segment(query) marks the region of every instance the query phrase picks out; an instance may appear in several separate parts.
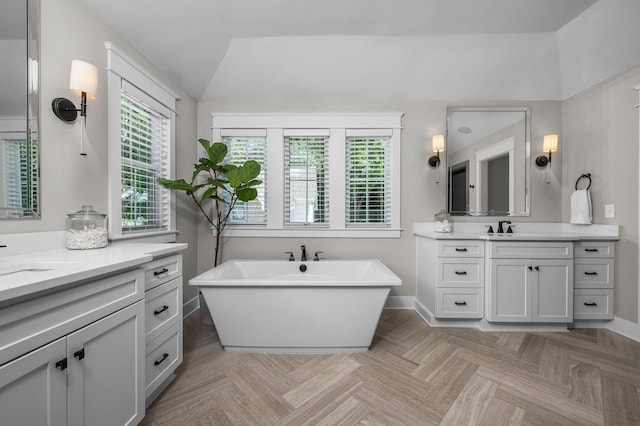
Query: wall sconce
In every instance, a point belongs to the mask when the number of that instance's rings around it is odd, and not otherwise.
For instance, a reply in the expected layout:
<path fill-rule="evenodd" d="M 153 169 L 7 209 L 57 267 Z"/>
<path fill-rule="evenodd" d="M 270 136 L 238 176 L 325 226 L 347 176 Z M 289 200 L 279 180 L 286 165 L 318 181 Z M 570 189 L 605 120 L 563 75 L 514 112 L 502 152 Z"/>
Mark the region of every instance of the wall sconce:
<path fill-rule="evenodd" d="M 552 152 L 556 152 L 558 148 L 558 134 L 550 134 L 544 136 L 543 143 L 543 152 L 547 153 L 547 156 L 543 155 L 538 156 L 535 161 L 537 166 L 542 167 L 546 166 L 551 163 L 552 157 Z"/>
<path fill-rule="evenodd" d="M 546 183 L 550 183 L 550 170 L 552 158 L 552 152 L 557 152 L 558 146 L 558 134 L 550 134 L 544 136 L 543 143 L 543 152 L 547 153 L 546 157 L 544 154 L 538 156 L 535 161 L 538 167 L 543 167 L 547 166 L 547 174 Z"/>
<path fill-rule="evenodd" d="M 79 109 L 77 109 L 74 103 L 68 99 L 60 97 L 56 98 L 52 101 L 52 107 L 56 116 L 63 121 L 68 122 L 72 122 L 76 120 L 78 111 L 82 117 L 86 117 L 86 102 L 87 98 L 94 99 L 97 90 L 98 76 L 97 68 L 93 65 L 79 60 L 73 60 L 71 67 L 69 90 L 81 96 L 81 104 Z"/>
<path fill-rule="evenodd" d="M 428 164 L 432 167 L 438 167 L 440 163 L 440 152 L 444 152 L 444 144 L 445 138 L 443 134 L 437 134 L 432 137 L 431 146 L 431 151 L 437 154 L 431 156 L 428 160 Z"/>
<path fill-rule="evenodd" d="M 73 102 L 66 98 L 59 97 L 52 100 L 52 108 L 55 115 L 64 122 L 72 122 L 76 120 L 78 111 L 82 117 L 81 124 L 81 156 L 87 156 L 84 152 L 84 141 L 86 137 L 86 122 L 87 98 L 94 99 L 97 91 L 98 77 L 98 70 L 94 65 L 78 60 L 72 60 L 69 86 L 69 90 L 81 96 L 81 102 L 79 110 Z"/>

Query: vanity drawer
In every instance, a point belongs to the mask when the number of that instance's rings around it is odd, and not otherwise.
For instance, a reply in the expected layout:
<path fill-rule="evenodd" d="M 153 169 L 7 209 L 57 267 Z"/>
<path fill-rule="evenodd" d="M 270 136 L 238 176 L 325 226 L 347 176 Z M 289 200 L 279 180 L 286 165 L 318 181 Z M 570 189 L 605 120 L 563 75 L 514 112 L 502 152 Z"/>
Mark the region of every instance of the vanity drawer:
<path fill-rule="evenodd" d="M 182 268 L 181 255 L 174 255 L 155 260 L 144 265 L 143 267 L 145 271 L 145 290 L 151 289 L 159 285 L 169 281 L 182 275 Z"/>
<path fill-rule="evenodd" d="M 438 257 L 484 257 L 484 241 L 464 240 L 438 240 Z"/>
<path fill-rule="evenodd" d="M 597 258 L 589 259 L 579 258 L 574 261 L 574 288 L 614 288 L 614 259 L 610 258 Z"/>
<path fill-rule="evenodd" d="M 613 319 L 613 289 L 574 289 L 574 319 Z"/>
<path fill-rule="evenodd" d="M 573 259 L 573 242 L 490 242 L 490 254 L 491 258 L 503 258 L 550 259 Z"/>
<path fill-rule="evenodd" d="M 613 242 L 580 241 L 574 244 L 574 258 L 596 258 L 600 257 L 613 258 L 615 255 L 615 243 Z"/>
<path fill-rule="evenodd" d="M 179 322 L 146 345 L 145 370 L 145 396 L 146 398 L 162 384 L 166 378 L 170 376 L 178 365 L 182 364 L 182 322 Z"/>
<path fill-rule="evenodd" d="M 435 318 L 471 318 L 478 319 L 483 317 L 483 298 L 484 288 L 436 288 L 436 309 Z"/>
<path fill-rule="evenodd" d="M 174 323 L 181 320 L 182 316 L 182 278 L 177 278 L 166 283 L 156 287 L 146 292 L 145 297 L 145 340 L 147 344 L 168 328 Z"/>
<path fill-rule="evenodd" d="M 483 259 L 476 259 L 472 258 L 468 259 L 454 258 L 438 258 L 437 263 L 438 275 L 436 283 L 437 287 L 483 287 L 484 279 L 484 263 Z"/>

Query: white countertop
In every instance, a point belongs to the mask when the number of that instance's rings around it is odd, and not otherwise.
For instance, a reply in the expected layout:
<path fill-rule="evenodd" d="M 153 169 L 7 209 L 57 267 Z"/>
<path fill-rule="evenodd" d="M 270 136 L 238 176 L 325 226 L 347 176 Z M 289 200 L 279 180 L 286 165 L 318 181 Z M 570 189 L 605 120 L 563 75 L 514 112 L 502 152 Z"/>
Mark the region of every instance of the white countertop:
<path fill-rule="evenodd" d="M 497 221 L 492 222 L 454 222 L 453 233 L 438 233 L 434 231 L 434 224 L 430 222 L 424 222 L 414 223 L 413 227 L 414 235 L 434 239 L 463 239 L 497 241 L 580 241 L 584 240 L 593 241 L 614 241 L 619 240 L 619 230 L 618 225 L 576 225 L 564 223 L 529 223 L 513 222 L 511 225 L 513 229 L 513 234 L 486 234 L 490 224 L 495 232 L 497 228 Z"/>
<path fill-rule="evenodd" d="M 15 298 L 53 289 L 70 283 L 88 279 L 138 266 L 148 262 L 156 258 L 182 251 L 187 248 L 187 244 L 179 243 L 132 243 L 111 245 L 105 248 L 86 250 L 69 250 L 65 248 L 30 252 L 0 258 L 0 303 Z"/>

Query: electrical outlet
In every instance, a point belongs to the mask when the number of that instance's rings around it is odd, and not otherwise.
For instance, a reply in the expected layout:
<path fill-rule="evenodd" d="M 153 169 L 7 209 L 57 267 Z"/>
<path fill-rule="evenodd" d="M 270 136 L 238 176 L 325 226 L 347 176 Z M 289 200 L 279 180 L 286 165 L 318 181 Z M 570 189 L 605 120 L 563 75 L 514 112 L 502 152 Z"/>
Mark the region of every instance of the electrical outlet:
<path fill-rule="evenodd" d="M 605 207 L 605 218 L 609 218 L 610 219 L 615 218 L 615 205 L 613 204 L 606 204 Z"/>

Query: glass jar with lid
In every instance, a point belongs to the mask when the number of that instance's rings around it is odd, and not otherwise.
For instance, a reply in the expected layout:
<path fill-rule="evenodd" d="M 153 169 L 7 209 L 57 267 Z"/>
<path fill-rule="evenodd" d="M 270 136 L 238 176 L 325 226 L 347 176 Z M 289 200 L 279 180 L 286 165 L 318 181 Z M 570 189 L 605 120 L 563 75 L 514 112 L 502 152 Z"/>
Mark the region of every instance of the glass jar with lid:
<path fill-rule="evenodd" d="M 449 233 L 453 231 L 453 219 L 451 215 L 443 209 L 434 215 L 434 231 L 440 233 Z"/>
<path fill-rule="evenodd" d="M 68 214 L 66 221 L 66 247 L 69 249 L 92 249 L 106 247 L 108 243 L 107 215 L 102 213 L 96 212 L 91 205 L 84 205 L 80 211 Z"/>

